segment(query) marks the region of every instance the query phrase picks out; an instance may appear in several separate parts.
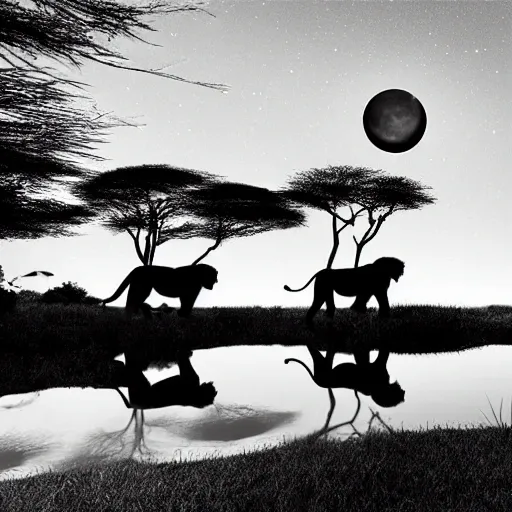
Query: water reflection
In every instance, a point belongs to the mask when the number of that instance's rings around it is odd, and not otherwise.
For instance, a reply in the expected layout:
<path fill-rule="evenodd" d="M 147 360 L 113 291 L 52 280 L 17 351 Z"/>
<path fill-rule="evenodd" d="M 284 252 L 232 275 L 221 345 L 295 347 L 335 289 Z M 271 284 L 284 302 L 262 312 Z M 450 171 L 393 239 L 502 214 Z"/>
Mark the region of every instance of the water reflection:
<path fill-rule="evenodd" d="M 173 405 L 188 406 L 203 408 L 212 405 L 217 392 L 212 382 L 200 384 L 200 380 L 190 361 L 193 351 L 182 351 L 177 354 L 177 363 L 179 370 L 179 375 L 163 379 L 151 385 L 142 372 L 143 367 L 137 359 L 137 355 L 127 351 L 125 356 L 126 362 L 125 380 L 128 387 L 129 401 L 117 386 L 115 389 L 121 397 L 127 408 L 142 409 L 150 409 L 166 407 Z"/>
<path fill-rule="evenodd" d="M 40 438 L 36 440 L 32 439 L 27 439 L 22 436 L 13 436 L 7 435 L 2 437 L 0 444 L 0 475 L 8 470 L 23 466 L 43 454 L 50 449 L 50 443 L 46 442 L 44 438 Z"/>
<path fill-rule="evenodd" d="M 0 447 L 1 479 L 33 473 L 37 469 L 62 468 L 68 465 L 116 458 L 149 456 L 159 461 L 198 458 L 213 455 L 222 456 L 277 444 L 283 440 L 318 432 L 329 419 L 333 425 L 351 420 L 359 402 L 352 389 L 335 388 L 337 404 L 335 411 L 324 387 L 313 386 L 299 365 L 284 366 L 283 360 L 294 356 L 304 361 L 312 360 L 312 353 L 307 347 L 257 346 L 238 346 L 194 351 L 191 361 L 194 372 L 204 382 L 212 382 L 217 393 L 211 406 L 169 405 L 144 409 L 146 405 L 159 403 L 145 393 L 160 382 L 182 375 L 179 366 L 160 370 L 134 365 L 138 375 L 130 380 L 127 365 L 120 361 L 112 361 L 107 365 L 112 372 L 108 386 L 90 382 L 95 388 L 58 388 L 42 390 L 36 399 L 20 407 L 5 408 L 1 406 L 21 404 L 35 395 L 21 394 L 0 397 Z M 353 427 L 365 431 L 372 414 L 370 407 L 385 415 L 383 419 L 394 428 L 425 428 L 434 424 L 454 426 L 487 423 L 480 410 L 490 414 L 488 398 L 494 406 L 503 398 L 507 404 L 510 396 L 512 348 L 504 346 L 490 346 L 461 353 L 409 355 L 392 354 L 386 362 L 386 373 L 397 378 L 407 391 L 408 400 L 395 408 L 380 408 L 369 395 L 360 394 L 361 408 Z M 352 434 L 352 427 L 345 427 L 330 433 L 337 437 Z M 124 394 L 124 401 L 116 390 L 116 386 Z M 194 388 L 198 381 L 194 376 Z"/>
<path fill-rule="evenodd" d="M 284 361 L 286 365 L 291 361 L 299 363 L 304 367 L 317 385 L 324 388 L 347 388 L 371 397 L 376 404 L 382 407 L 394 407 L 401 403 L 405 400 L 405 392 L 397 382 L 389 383 L 389 374 L 386 367 L 390 352 L 385 348 L 381 348 L 375 361 L 370 364 L 370 351 L 363 349 L 356 350 L 354 356 L 356 363 L 342 363 L 332 368 L 335 351 L 331 345 L 328 349 L 324 357 L 319 350 L 308 344 L 307 348 L 313 360 L 313 373 L 303 361 L 293 358 L 288 358 Z"/>
<path fill-rule="evenodd" d="M 181 351 L 177 356 L 178 375 L 167 376 L 172 369 L 143 371 L 147 365 L 147 357 L 139 351 L 132 350 L 106 366 L 110 371 L 99 385 L 97 376 L 91 379 L 91 385 L 98 389 L 47 389 L 39 392 L 40 398 L 33 405 L 30 415 L 25 413 L 23 418 L 9 417 L 18 429 L 27 427 L 26 418 L 30 416 L 30 424 L 40 428 L 24 434 L 37 443 L 45 428 L 52 430 L 56 441 L 52 450 L 37 458 L 13 459 L 4 469 L 16 467 L 14 471 L 6 471 L 0 475 L 0 479 L 24 475 L 49 469 L 64 469 L 78 465 L 101 462 L 120 458 L 137 457 L 154 460 L 169 460 L 181 453 L 187 458 L 196 453 L 199 446 L 207 452 L 218 451 L 236 453 L 242 447 L 248 449 L 267 439 L 266 434 L 293 421 L 298 414 L 287 410 L 273 410 L 264 403 L 251 403 L 239 396 L 234 402 L 229 400 L 233 382 L 243 380 L 242 376 L 228 382 L 220 375 L 225 399 L 219 404 L 214 403 L 217 391 L 212 381 L 200 384 L 199 374 L 216 372 L 225 362 L 225 349 L 196 351 L 193 359 L 199 362 L 199 372 L 191 362 L 192 351 Z M 23 393 L 0 398 L 7 404 L 27 402 Z M 0 418 L 0 440 L 7 435 Z M 133 411 L 128 418 L 122 413 L 127 407 Z M 127 388 L 127 398 L 120 388 Z M 123 427 L 118 428 L 122 418 Z M 4 455 L 8 455 L 7 444 Z"/>
<path fill-rule="evenodd" d="M 176 406 L 203 408 L 213 404 L 217 392 L 212 382 L 201 383 L 198 375 L 191 364 L 192 351 L 181 350 L 177 354 L 178 375 L 162 379 L 151 385 L 143 373 L 144 365 L 139 358 L 139 354 L 135 351 L 128 351 L 125 355 L 125 364 L 120 361 L 116 361 L 115 375 L 120 386 L 128 386 L 129 400 L 118 387 L 113 388 L 120 396 L 126 407 L 133 410 L 129 422 L 122 430 L 115 432 L 94 434 L 89 440 L 87 450 L 76 455 L 72 461 L 68 461 L 66 465 L 107 458 L 112 456 L 111 448 L 119 442 L 121 446 L 115 455 L 127 457 L 133 457 L 136 451 L 143 455 L 151 453 L 146 444 L 144 433 L 144 410 Z M 134 435 L 128 453 L 123 453 L 126 445 L 124 435 L 129 429 L 134 422 Z"/>
<path fill-rule="evenodd" d="M 330 406 L 324 426 L 309 437 L 319 437 L 341 427 L 352 425 L 356 433 L 359 434 L 358 430 L 353 426 L 359 414 L 361 405 L 358 393 L 371 397 L 377 405 L 388 408 L 396 406 L 405 401 L 405 392 L 397 382 L 390 383 L 390 377 L 386 367 L 390 353 L 386 347 L 381 347 L 375 361 L 370 364 L 370 351 L 360 346 L 356 347 L 354 351 L 355 364 L 351 363 L 345 363 L 339 364 L 333 368 L 335 349 L 330 343 L 324 357 L 313 345 L 307 344 L 306 346 L 313 360 L 313 373 L 303 361 L 295 358 L 286 358 L 283 363 L 295 362 L 304 367 L 316 385 L 323 388 L 327 388 L 330 402 Z M 353 418 L 330 427 L 330 422 L 336 406 L 336 401 L 332 388 L 344 388 L 353 390 L 357 401 L 357 406 Z M 383 425 L 387 427 L 378 414 L 372 411 L 372 417 L 369 422 L 371 427 L 374 418 L 378 418 Z"/>

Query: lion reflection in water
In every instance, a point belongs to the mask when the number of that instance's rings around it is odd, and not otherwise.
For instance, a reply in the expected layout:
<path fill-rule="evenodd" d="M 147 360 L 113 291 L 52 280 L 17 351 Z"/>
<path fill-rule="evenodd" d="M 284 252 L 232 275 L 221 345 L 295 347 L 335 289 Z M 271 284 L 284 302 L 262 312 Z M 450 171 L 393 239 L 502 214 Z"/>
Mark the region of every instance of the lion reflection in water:
<path fill-rule="evenodd" d="M 217 392 L 212 382 L 200 383 L 200 378 L 192 366 L 190 360 L 192 350 L 181 350 L 177 355 L 177 363 L 179 370 L 179 374 L 159 381 L 153 384 L 150 383 L 143 373 L 142 368 L 135 357 L 128 352 L 125 353 L 124 379 L 128 389 L 129 401 L 117 387 L 115 389 L 120 395 L 127 408 L 142 409 L 152 409 L 178 405 L 203 408 L 213 404 Z M 119 361 L 119 366 L 123 365 Z"/>
<path fill-rule="evenodd" d="M 377 359 L 371 364 L 369 350 L 357 350 L 353 352 L 356 363 L 342 363 L 332 368 L 335 351 L 330 348 L 326 353 L 325 357 L 316 349 L 308 344 L 307 347 L 312 357 L 314 366 L 313 373 L 303 361 L 293 358 L 284 359 L 285 365 L 292 361 L 301 364 L 307 371 L 317 385 L 324 388 L 347 388 L 371 397 L 376 404 L 382 407 L 393 407 L 405 401 L 405 392 L 397 382 L 389 383 L 390 377 L 386 367 L 388 358 L 390 354 L 387 349 L 380 349 Z"/>
<path fill-rule="evenodd" d="M 133 410 L 130 420 L 124 429 L 113 433 L 101 434 L 101 439 L 95 451 L 104 456 L 106 449 L 116 441 L 120 441 L 124 450 L 125 443 L 122 438 L 135 420 L 134 435 L 129 457 L 133 456 L 136 450 L 143 456 L 143 449 L 150 451 L 145 442 L 144 426 L 145 422 L 144 411 L 148 409 L 154 409 L 172 406 L 187 406 L 201 409 L 213 405 L 217 392 L 212 382 L 200 383 L 200 378 L 191 364 L 190 359 L 193 351 L 180 349 L 176 355 L 179 374 L 151 384 L 143 373 L 143 369 L 147 367 L 147 359 L 131 350 L 125 352 L 125 358 L 126 364 L 118 360 L 114 361 L 113 370 L 113 389 L 118 393 L 126 407 Z M 128 399 L 118 387 L 128 387 Z"/>

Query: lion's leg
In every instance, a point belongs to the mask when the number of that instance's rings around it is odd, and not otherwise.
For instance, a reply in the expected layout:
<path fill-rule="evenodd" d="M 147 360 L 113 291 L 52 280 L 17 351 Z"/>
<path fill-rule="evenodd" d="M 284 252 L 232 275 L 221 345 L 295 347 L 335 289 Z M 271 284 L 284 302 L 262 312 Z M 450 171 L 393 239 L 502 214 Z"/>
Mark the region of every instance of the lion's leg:
<path fill-rule="evenodd" d="M 126 304 L 125 309 L 125 314 L 128 319 L 130 319 L 137 313 L 138 309 L 138 308 L 136 305 L 132 305 Z"/>
<path fill-rule="evenodd" d="M 198 289 L 194 289 L 188 292 L 188 295 L 182 295 L 180 298 L 181 307 L 177 312 L 180 317 L 188 317 L 190 314 L 201 289 L 201 287 L 196 288 Z"/>
<path fill-rule="evenodd" d="M 144 302 L 150 294 L 153 286 L 149 283 L 132 282 L 128 291 L 126 306 L 125 311 L 127 316 L 130 317 L 137 312 L 139 308 Z"/>
<path fill-rule="evenodd" d="M 327 294 L 326 301 L 326 316 L 332 320 L 334 317 L 335 310 L 334 295 L 334 289 Z"/>
<path fill-rule="evenodd" d="M 367 303 L 370 299 L 372 295 L 373 294 L 369 293 L 365 292 L 366 293 L 361 293 L 357 295 L 355 300 L 351 307 L 349 308 L 351 309 L 358 312 L 366 312 L 367 308 Z"/>
<path fill-rule="evenodd" d="M 140 305 L 140 308 L 144 316 L 147 320 L 151 320 L 152 319 L 151 306 L 145 302 Z"/>
<path fill-rule="evenodd" d="M 378 356 L 376 359 L 373 364 L 377 366 L 379 366 L 385 368 L 390 354 L 389 350 L 386 348 L 382 348 L 380 349 L 379 350 Z"/>
<path fill-rule="evenodd" d="M 369 366 L 370 364 L 370 351 L 359 347 L 354 350 L 354 355 L 355 363 L 360 366 Z"/>
<path fill-rule="evenodd" d="M 311 325 L 314 315 L 319 311 L 326 299 L 323 290 L 320 290 L 315 282 L 314 298 L 313 302 L 310 308 L 307 313 L 306 318 L 306 322 Z"/>
<path fill-rule="evenodd" d="M 134 407 L 141 406 L 147 404 L 151 386 L 147 378 L 146 378 L 141 370 L 135 368 L 131 368 L 129 364 L 126 366 L 128 378 L 128 394 L 130 403 Z"/>
<path fill-rule="evenodd" d="M 199 386 L 200 380 L 198 375 L 192 366 L 189 358 L 184 357 L 177 360 L 180 372 L 180 376 L 182 380 L 186 382 L 187 385 L 191 385 Z"/>
<path fill-rule="evenodd" d="M 317 384 L 321 386 L 327 385 L 329 375 L 332 369 L 333 354 L 327 353 L 325 358 L 320 351 L 308 344 L 306 345 L 311 356 L 313 361 L 313 369 L 314 379 Z"/>
<path fill-rule="evenodd" d="M 379 305 L 379 316 L 385 317 L 389 316 L 390 312 L 390 308 L 388 299 L 387 294 L 387 290 L 385 290 L 375 294 L 376 299 Z"/>

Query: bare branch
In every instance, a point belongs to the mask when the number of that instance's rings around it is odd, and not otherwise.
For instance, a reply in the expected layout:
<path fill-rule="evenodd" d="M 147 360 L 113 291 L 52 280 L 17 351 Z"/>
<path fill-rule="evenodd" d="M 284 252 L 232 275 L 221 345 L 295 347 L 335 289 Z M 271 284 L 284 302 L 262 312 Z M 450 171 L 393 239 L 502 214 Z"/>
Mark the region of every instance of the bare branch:
<path fill-rule="evenodd" d="M 115 38 L 124 37 L 147 44 L 151 44 L 138 35 L 138 31 L 155 31 L 150 25 L 142 20 L 149 15 L 161 15 L 191 12 L 195 11 L 213 16 L 202 7 L 202 2 L 183 4 L 173 4 L 167 1 L 151 2 L 141 5 L 132 5 L 106 0 L 89 0 L 85 2 L 78 0 L 33 0 L 34 8 L 29 8 L 11 0 L 3 0 L 0 6 L 0 57 L 14 67 L 20 63 L 33 69 L 38 69 L 38 65 L 28 60 L 21 55 L 27 55 L 35 60 L 39 56 L 47 57 L 63 63 L 69 63 L 78 68 L 87 60 L 97 62 L 107 66 L 140 72 L 224 91 L 228 89 L 226 85 L 191 80 L 159 71 L 124 65 L 119 62 L 127 60 L 123 55 L 112 49 L 109 44 Z M 5 57 L 7 52 L 12 58 Z"/>

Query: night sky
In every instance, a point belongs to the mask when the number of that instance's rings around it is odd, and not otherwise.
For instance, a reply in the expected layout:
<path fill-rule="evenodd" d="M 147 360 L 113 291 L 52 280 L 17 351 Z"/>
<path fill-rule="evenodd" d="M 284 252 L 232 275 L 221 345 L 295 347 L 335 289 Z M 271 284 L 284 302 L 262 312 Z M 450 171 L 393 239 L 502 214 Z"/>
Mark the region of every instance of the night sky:
<path fill-rule="evenodd" d="M 119 40 L 113 43 L 138 67 L 159 68 L 190 79 L 229 84 L 228 93 L 142 74 L 86 64 L 79 73 L 69 70 L 67 75 L 87 82 L 99 108 L 146 125 L 138 128 L 117 128 L 97 152 L 110 160 L 88 166 L 103 171 L 127 165 L 162 163 L 212 172 L 231 180 L 277 189 L 295 172 L 330 165 L 366 166 L 413 179 L 431 187 L 437 203 L 417 211 L 395 213 L 386 221 L 378 235 L 363 251 L 361 265 L 383 256 L 395 256 L 407 262 L 404 277 L 390 288 L 390 302 L 471 306 L 510 303 L 512 284 L 511 244 L 512 209 L 509 192 L 512 188 L 512 106 L 510 102 L 512 51 L 512 8 L 508 2 L 294 2 L 215 2 L 206 7 L 216 18 L 199 13 L 154 18 L 156 32 L 142 36 L 161 48 Z M 309 306 L 313 287 L 294 295 L 283 290 L 283 285 L 302 286 L 312 274 L 325 266 L 331 247 L 331 219 L 328 213 L 308 210 L 308 226 L 228 241 L 203 261 L 219 269 L 219 282 L 213 291 L 202 291 L 198 306 L 258 305 Z M 108 297 L 138 261 L 129 235 L 113 235 L 102 228 L 87 227 L 81 237 L 2 243 L 2 261 L 7 279 L 34 270 L 54 271 L 52 286 L 71 279 L 95 296 Z M 409 152 L 397 154 L 382 152 L 369 142 L 362 125 L 363 108 L 376 93 L 394 88 L 407 90 L 421 101 L 427 113 L 428 125 L 422 141 Z M 156 250 L 155 264 L 173 266 L 188 265 L 211 245 L 210 240 L 170 241 Z M 353 266 L 355 251 L 352 235 L 360 236 L 368 226 L 362 218 L 354 230 L 344 229 L 334 267 Z M 46 289 L 46 282 L 24 280 L 26 288 Z M 175 302 L 153 295 L 148 301 L 155 305 Z M 336 297 L 338 307 L 349 307 L 352 299 Z M 124 295 L 114 305 L 125 303 Z"/>

